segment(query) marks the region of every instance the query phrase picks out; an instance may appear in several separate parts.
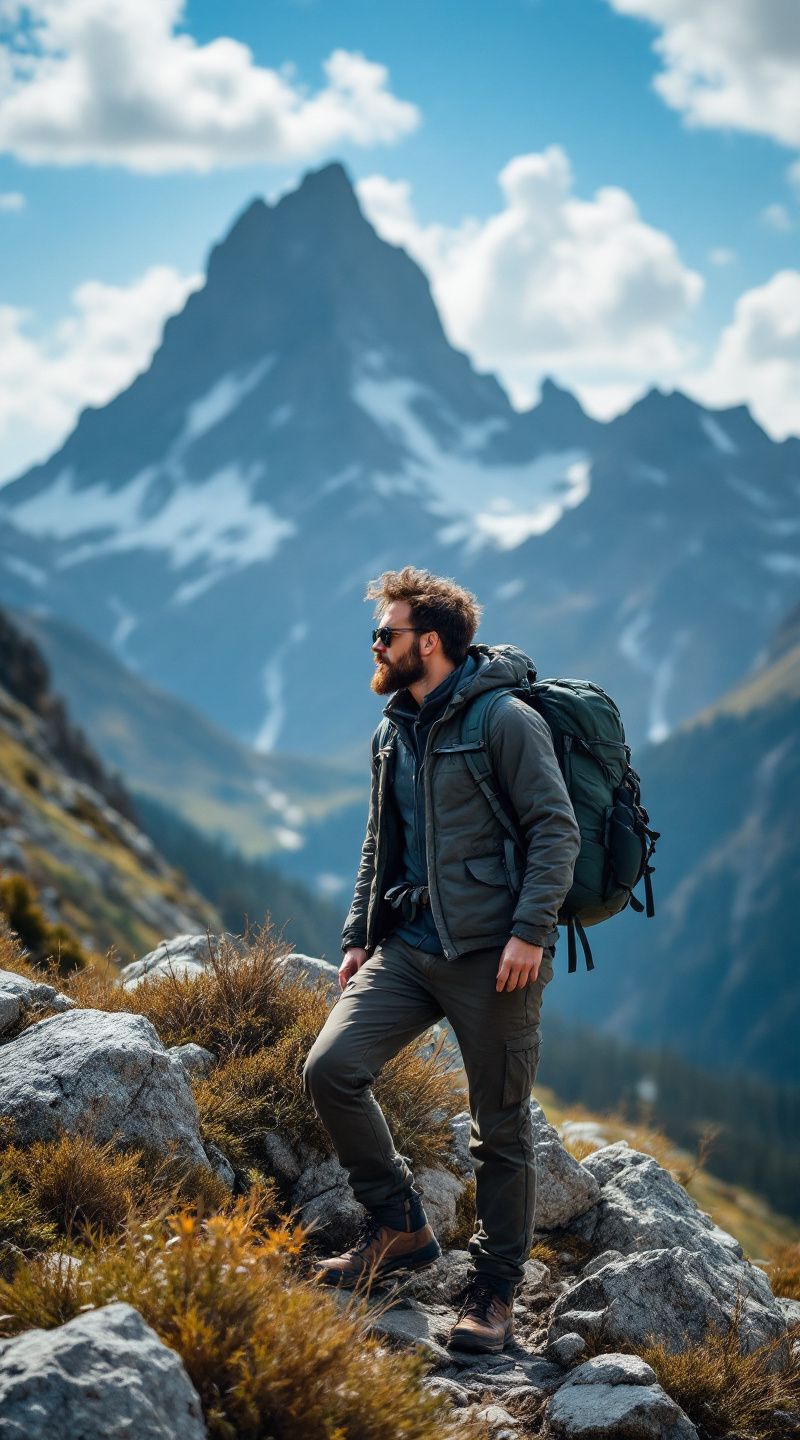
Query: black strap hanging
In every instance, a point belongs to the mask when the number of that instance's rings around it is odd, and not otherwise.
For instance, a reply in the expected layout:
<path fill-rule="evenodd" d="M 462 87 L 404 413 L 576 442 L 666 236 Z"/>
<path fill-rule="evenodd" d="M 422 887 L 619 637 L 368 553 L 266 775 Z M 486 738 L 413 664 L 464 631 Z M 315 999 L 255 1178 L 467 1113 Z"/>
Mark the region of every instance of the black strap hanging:
<path fill-rule="evenodd" d="M 593 957 L 584 927 L 578 919 L 573 917 L 569 919 L 567 926 L 568 940 L 568 973 L 575 973 L 577 969 L 577 957 L 576 934 L 581 943 L 587 971 L 592 971 L 594 967 Z"/>

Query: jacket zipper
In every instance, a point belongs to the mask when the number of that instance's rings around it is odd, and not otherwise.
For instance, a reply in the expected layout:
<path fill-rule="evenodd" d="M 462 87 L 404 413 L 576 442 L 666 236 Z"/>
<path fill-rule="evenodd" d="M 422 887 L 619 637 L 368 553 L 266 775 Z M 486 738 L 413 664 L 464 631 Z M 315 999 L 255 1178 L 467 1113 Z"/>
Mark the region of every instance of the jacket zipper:
<path fill-rule="evenodd" d="M 389 744 L 379 750 L 377 756 L 381 763 L 378 785 L 377 820 L 377 845 L 375 861 L 374 890 L 368 910 L 367 950 L 372 950 L 375 926 L 380 906 L 382 885 L 382 867 L 384 856 L 386 826 L 384 820 L 384 809 L 388 770 L 387 763 L 393 747 L 396 742 L 396 737 L 392 737 Z"/>
<path fill-rule="evenodd" d="M 444 920 L 440 905 L 436 880 L 434 829 L 432 799 L 430 789 L 430 766 L 426 764 L 424 768 L 423 786 L 425 793 L 426 817 L 426 849 L 430 908 L 443 944 L 445 959 L 455 959 L 455 950 Z M 444 714 L 430 726 L 424 757 L 426 762 L 431 751 L 434 736 L 450 715 L 450 705 Z"/>

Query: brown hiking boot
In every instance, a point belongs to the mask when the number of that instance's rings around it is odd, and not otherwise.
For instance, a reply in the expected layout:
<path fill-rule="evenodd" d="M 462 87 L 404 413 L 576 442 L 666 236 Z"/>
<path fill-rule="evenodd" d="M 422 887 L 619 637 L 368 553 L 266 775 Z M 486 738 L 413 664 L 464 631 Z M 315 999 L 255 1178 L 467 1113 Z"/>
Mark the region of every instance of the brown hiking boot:
<path fill-rule="evenodd" d="M 414 1271 L 432 1265 L 441 1256 L 441 1249 L 428 1222 L 416 1230 L 395 1230 L 368 1213 L 363 1230 L 353 1247 L 342 1254 L 317 1262 L 316 1274 L 323 1283 L 355 1286 L 363 1279 L 365 1284 L 401 1270 Z"/>
<path fill-rule="evenodd" d="M 513 1287 L 508 1302 L 496 1290 L 489 1277 L 475 1275 L 470 1282 L 465 1299 L 456 1322 L 447 1340 L 447 1347 L 471 1351 L 499 1353 L 513 1336 Z"/>

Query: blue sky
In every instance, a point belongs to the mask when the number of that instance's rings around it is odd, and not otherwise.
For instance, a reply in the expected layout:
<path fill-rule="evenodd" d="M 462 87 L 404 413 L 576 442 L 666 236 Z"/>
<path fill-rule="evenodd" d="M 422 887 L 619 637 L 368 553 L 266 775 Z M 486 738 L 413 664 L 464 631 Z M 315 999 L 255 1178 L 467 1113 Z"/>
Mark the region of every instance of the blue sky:
<path fill-rule="evenodd" d="M 426 264 L 450 334 L 508 383 L 517 404 L 532 402 L 542 373 L 554 373 L 598 413 L 611 413 L 649 384 L 684 385 L 715 405 L 746 398 L 776 436 L 800 430 L 792 409 L 800 375 L 800 172 L 800 15 L 792 0 L 523 0 L 410 0 L 402 8 L 354 0 L 229 0 L 225 6 L 195 0 L 180 12 L 175 0 L 33 0 L 34 33 L 6 2 L 9 17 L 0 31 L 6 54 L 32 42 L 34 63 L 0 81 L 0 391 L 0 478 L 49 450 L 83 402 L 106 398 L 145 363 L 166 312 L 178 305 L 214 242 L 253 194 L 273 195 L 328 158 L 344 159 L 376 224 Z M 386 67 L 387 75 L 362 82 L 358 62 L 346 60 L 332 107 L 260 146 L 265 111 L 247 92 L 251 81 L 284 67 L 276 110 L 301 107 L 331 84 L 322 67 L 336 51 Z M 161 114 L 161 94 L 190 50 L 192 61 L 211 55 L 226 73 L 224 101 L 240 118 L 204 128 L 192 118 L 199 94 L 188 68 Z M 577 275 L 588 299 L 587 334 L 540 307 L 541 291 L 570 294 Z M 134 91 L 150 57 L 154 91 L 121 110 L 114 83 Z M 502 331 L 511 281 L 527 299 L 525 324 Z M 553 211 L 528 274 L 521 269 L 529 235 L 549 205 Z M 502 192 L 497 178 L 513 160 L 549 156 L 517 167 Z M 592 250 L 596 222 L 606 233 L 605 259 Z M 603 186 L 617 193 L 601 211 L 591 208 Z M 78 76 L 87 89 L 81 105 L 70 98 Z M 225 54 L 224 39 L 250 48 Z M 92 5 L 106 16 L 92 29 Z"/>

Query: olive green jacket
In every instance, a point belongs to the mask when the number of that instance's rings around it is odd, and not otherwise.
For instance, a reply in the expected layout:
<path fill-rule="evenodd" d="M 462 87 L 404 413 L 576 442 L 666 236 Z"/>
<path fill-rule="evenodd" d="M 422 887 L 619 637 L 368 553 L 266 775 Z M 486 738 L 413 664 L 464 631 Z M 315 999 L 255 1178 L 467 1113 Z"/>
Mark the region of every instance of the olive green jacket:
<path fill-rule="evenodd" d="M 423 768 L 426 846 L 431 910 L 446 958 L 453 959 L 472 950 L 504 945 L 513 934 L 534 945 L 555 945 L 557 913 L 571 885 L 581 835 L 555 753 L 549 728 L 543 718 L 520 698 L 508 695 L 490 710 L 488 742 L 493 773 L 527 843 L 525 866 L 471 775 L 463 755 L 447 748 L 459 743 L 462 709 L 469 699 L 488 689 L 518 686 L 532 670 L 532 662 L 518 647 L 475 645 L 469 648 L 479 665 L 428 731 Z M 384 900 L 387 889 L 401 880 L 402 836 L 399 816 L 392 800 L 393 765 L 414 763 L 400 727 L 391 720 L 396 696 L 389 700 L 372 740 L 372 782 L 367 825 L 351 907 L 342 932 L 342 949 L 358 946 L 370 953 L 398 925 L 398 912 Z"/>

